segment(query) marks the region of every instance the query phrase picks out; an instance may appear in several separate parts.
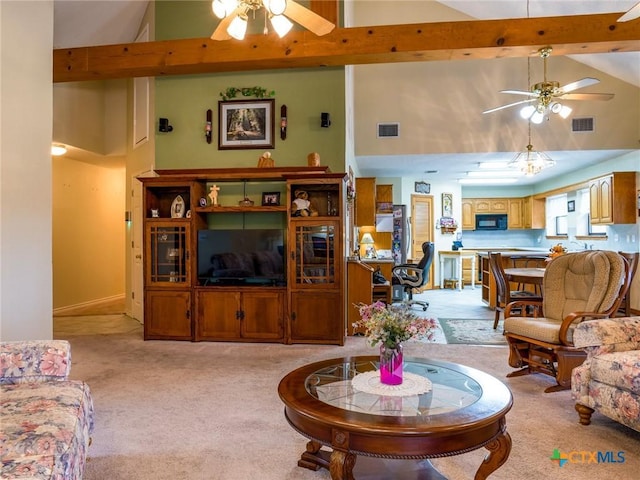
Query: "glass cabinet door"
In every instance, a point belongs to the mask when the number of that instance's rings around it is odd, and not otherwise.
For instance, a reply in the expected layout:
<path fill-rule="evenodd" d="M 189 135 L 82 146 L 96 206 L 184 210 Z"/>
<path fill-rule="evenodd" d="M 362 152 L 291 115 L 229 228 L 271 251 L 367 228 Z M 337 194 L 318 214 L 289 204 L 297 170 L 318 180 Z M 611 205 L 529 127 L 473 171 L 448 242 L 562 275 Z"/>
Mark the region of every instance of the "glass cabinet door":
<path fill-rule="evenodd" d="M 188 250 L 189 228 L 188 224 L 177 225 L 173 223 L 155 223 L 147 226 L 147 280 L 148 284 L 175 286 L 185 286 L 190 284 L 189 270 L 188 266 L 189 254 Z"/>
<path fill-rule="evenodd" d="M 301 221 L 292 223 L 292 235 L 291 240 L 295 246 L 292 250 L 293 276 L 290 280 L 297 288 L 311 287 L 319 285 L 326 287 L 336 283 L 336 276 L 339 272 L 336 267 L 335 236 L 339 230 L 335 222 L 318 222 Z"/>

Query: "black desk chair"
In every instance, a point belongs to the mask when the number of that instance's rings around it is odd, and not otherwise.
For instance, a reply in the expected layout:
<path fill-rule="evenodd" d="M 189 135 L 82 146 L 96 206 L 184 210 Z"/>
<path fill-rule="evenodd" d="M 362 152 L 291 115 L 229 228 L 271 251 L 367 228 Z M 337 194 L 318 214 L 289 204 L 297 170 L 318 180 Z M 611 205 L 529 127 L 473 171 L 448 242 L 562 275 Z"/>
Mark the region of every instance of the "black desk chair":
<path fill-rule="evenodd" d="M 403 264 L 394 266 L 392 270 L 392 274 L 397 283 L 403 287 L 406 299 L 402 302 L 410 306 L 416 304 L 422 306 L 425 312 L 429 306 L 429 302 L 423 301 L 413 300 L 413 289 L 422 287 L 428 282 L 430 269 L 433 260 L 435 247 L 433 242 L 423 242 L 422 249 L 424 255 L 418 264 Z"/>

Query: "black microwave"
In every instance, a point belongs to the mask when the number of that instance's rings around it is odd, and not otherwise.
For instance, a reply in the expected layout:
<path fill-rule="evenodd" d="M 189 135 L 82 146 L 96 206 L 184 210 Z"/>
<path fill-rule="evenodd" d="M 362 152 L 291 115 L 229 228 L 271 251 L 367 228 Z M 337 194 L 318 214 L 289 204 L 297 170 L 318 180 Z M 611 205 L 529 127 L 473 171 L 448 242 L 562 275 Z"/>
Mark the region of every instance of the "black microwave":
<path fill-rule="evenodd" d="M 475 230 L 507 230 L 507 214 L 476 214 L 475 219 Z"/>

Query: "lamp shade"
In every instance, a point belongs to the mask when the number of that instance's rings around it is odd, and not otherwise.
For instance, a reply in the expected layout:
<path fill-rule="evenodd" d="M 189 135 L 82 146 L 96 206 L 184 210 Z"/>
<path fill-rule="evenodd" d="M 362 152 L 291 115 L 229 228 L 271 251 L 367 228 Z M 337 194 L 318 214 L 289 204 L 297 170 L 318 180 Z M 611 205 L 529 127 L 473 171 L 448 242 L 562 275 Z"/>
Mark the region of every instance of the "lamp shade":
<path fill-rule="evenodd" d="M 369 233 L 364 233 L 361 238 L 361 239 L 360 243 L 363 244 L 367 245 L 371 245 L 375 243 L 373 238 L 371 234 Z"/>

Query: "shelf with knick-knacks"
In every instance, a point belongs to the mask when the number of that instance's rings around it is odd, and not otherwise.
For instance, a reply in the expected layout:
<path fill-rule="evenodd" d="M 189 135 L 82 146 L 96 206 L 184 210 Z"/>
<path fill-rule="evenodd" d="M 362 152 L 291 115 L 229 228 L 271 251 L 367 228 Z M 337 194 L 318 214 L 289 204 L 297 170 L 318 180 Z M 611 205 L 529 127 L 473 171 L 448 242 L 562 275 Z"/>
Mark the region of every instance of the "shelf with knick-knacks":
<path fill-rule="evenodd" d="M 292 200 L 290 207 L 290 216 L 302 219 L 306 218 L 325 217 L 337 217 L 341 215 L 345 204 L 344 193 L 342 186 L 345 176 L 342 172 L 339 174 L 325 174 L 322 178 L 312 179 L 308 178 L 300 179 L 289 179 L 288 186 L 289 196 Z"/>

